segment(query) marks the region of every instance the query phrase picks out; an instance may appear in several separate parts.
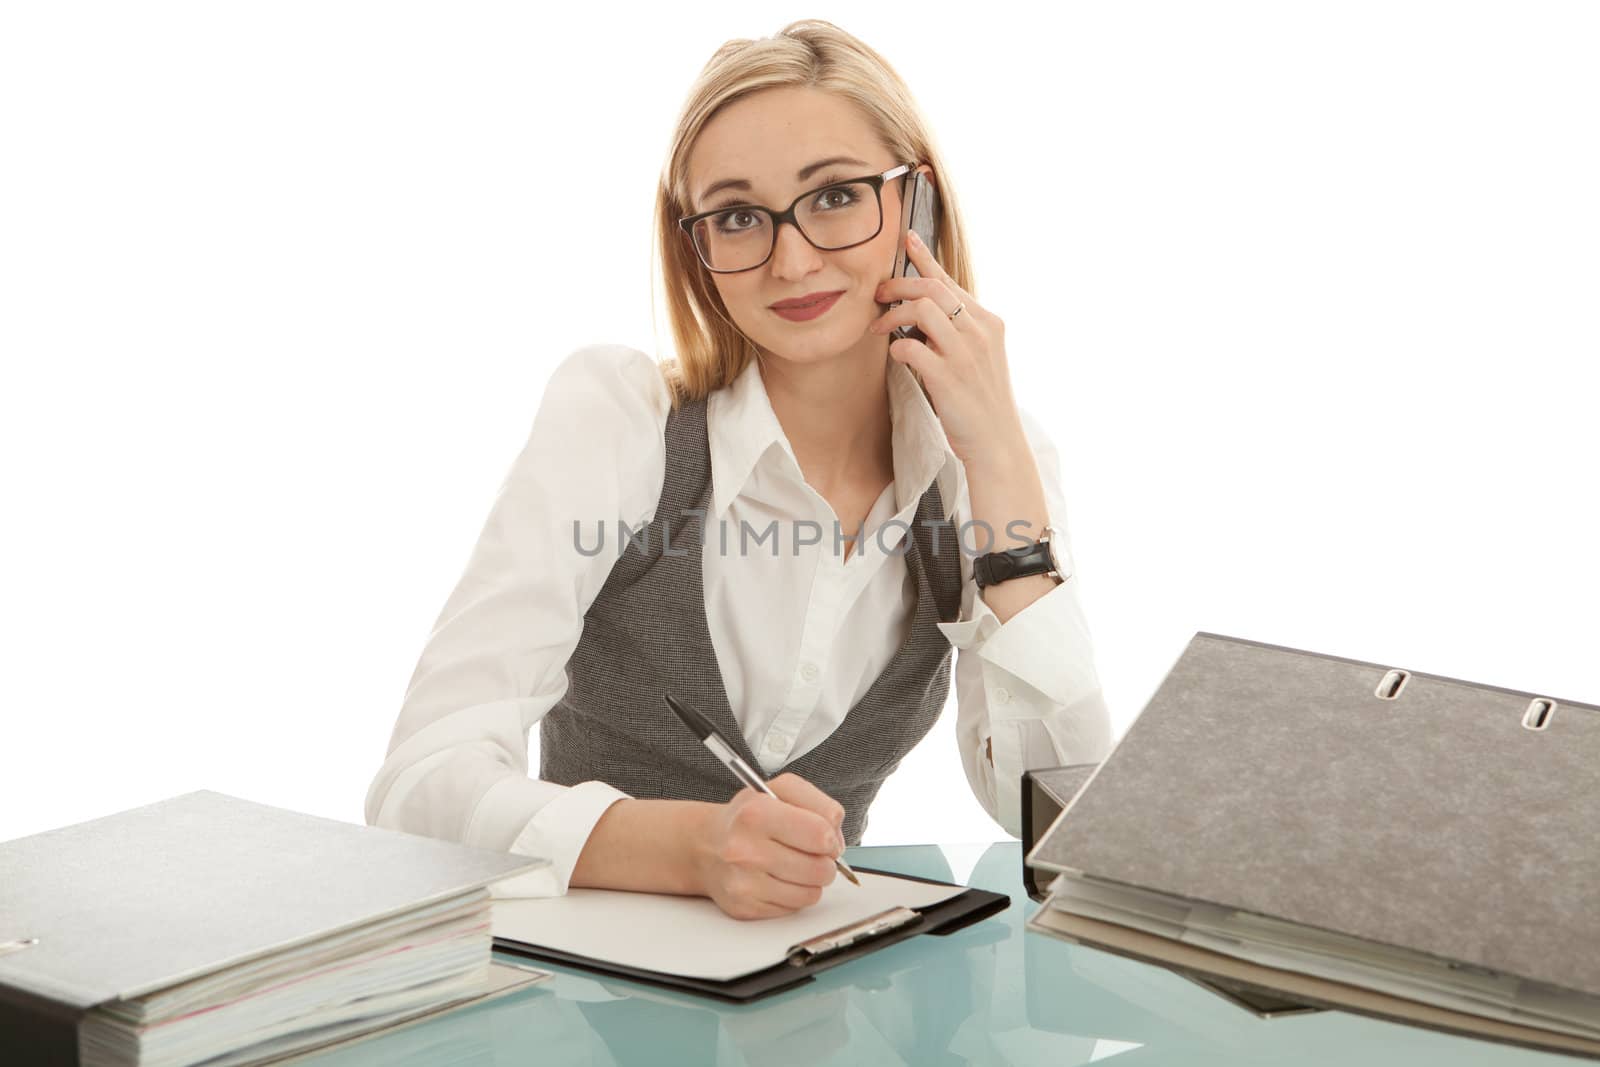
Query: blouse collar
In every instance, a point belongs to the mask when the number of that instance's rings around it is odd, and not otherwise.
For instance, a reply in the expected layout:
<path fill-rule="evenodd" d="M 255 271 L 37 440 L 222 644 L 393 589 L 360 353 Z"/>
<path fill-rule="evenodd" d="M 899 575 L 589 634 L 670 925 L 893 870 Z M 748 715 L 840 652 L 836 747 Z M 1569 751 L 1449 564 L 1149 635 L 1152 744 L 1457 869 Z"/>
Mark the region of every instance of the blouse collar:
<path fill-rule="evenodd" d="M 771 405 L 758 362 L 752 359 L 731 384 L 710 394 L 707 411 L 708 437 L 713 479 L 712 519 L 723 519 L 733 499 L 745 490 L 758 466 L 765 460 L 771 473 L 803 483 L 804 479 L 792 448 Z M 955 511 L 964 482 L 962 464 L 951 450 L 942 425 L 908 366 L 892 359 L 887 369 L 891 419 L 896 513 L 913 507 L 934 479 L 938 480 L 945 520 Z"/>

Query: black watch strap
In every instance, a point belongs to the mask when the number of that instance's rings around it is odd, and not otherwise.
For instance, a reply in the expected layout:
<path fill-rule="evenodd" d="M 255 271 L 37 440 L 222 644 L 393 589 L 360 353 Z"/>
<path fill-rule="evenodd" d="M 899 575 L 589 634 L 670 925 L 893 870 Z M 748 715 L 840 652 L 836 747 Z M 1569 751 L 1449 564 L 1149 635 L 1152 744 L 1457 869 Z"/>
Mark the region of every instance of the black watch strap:
<path fill-rule="evenodd" d="M 1047 574 L 1055 569 L 1050 546 L 1043 540 L 1001 552 L 992 552 L 976 557 L 973 562 L 974 579 L 980 589 L 1009 579 L 1035 574 Z"/>

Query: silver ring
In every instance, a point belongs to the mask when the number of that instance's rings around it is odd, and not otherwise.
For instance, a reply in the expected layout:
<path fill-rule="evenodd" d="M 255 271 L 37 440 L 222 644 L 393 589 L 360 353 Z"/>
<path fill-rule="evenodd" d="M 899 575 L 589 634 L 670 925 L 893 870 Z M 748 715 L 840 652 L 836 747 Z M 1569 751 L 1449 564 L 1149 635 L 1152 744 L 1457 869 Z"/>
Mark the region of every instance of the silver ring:
<path fill-rule="evenodd" d="M 958 306 L 954 311 L 950 313 L 949 317 L 952 321 L 961 313 L 964 308 L 964 302 L 957 305 Z"/>

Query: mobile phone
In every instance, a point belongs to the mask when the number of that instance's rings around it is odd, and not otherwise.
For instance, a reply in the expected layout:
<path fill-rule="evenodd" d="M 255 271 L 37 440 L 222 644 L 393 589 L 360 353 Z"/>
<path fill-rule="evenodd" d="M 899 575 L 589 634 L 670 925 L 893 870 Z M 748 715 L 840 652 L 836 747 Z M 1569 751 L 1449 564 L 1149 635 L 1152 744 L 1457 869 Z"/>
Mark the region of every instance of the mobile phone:
<path fill-rule="evenodd" d="M 904 237 L 908 229 L 914 230 L 931 253 L 936 249 L 939 232 L 940 204 L 934 183 L 925 172 L 915 171 L 908 175 L 904 190 L 897 251 L 892 277 L 921 277 L 904 248 Z M 890 333 L 897 338 L 911 338 L 921 341 L 927 340 L 922 331 L 913 325 L 895 326 Z M 895 301 L 890 307 L 898 307 L 902 301 Z"/>

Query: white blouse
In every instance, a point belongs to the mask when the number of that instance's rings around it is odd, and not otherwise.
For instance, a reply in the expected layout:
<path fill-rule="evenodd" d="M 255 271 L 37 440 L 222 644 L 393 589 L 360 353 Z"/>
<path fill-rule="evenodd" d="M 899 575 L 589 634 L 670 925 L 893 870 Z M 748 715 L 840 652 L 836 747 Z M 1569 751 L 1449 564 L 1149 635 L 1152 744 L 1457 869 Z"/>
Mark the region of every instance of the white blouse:
<path fill-rule="evenodd" d="M 607 806 L 626 795 L 600 781 L 564 786 L 529 777 L 528 734 L 567 689 L 565 667 L 580 638 L 584 618 L 619 555 L 619 521 L 637 533 L 652 519 L 665 479 L 664 429 L 671 399 L 656 362 L 642 351 L 621 345 L 590 345 L 570 353 L 551 378 L 526 443 L 504 481 L 464 573 L 439 616 L 410 681 L 387 754 L 365 797 L 367 823 L 552 860 L 550 867 L 497 884 L 496 895 L 535 896 L 563 894 L 584 841 Z M 864 521 L 865 542 L 846 557 L 832 506 L 807 484 L 753 361 L 733 383 L 709 396 L 706 415 L 713 487 L 702 552 L 706 615 L 726 693 L 748 743 L 769 775 L 823 741 L 871 686 L 906 636 L 915 603 L 915 581 L 896 546 L 911 527 L 922 491 L 937 477 L 946 512 L 959 531 L 970 510 L 963 465 L 950 449 L 942 426 L 907 366 L 888 364 L 894 475 Z M 983 534 L 964 531 L 960 620 L 937 625 L 957 650 L 954 674 L 959 749 L 973 795 L 1010 835 L 1020 835 L 1019 780 L 1025 769 L 1101 760 L 1110 749 L 1109 721 L 1074 580 L 1068 579 L 1002 624 L 979 596 L 970 568 Z M 1026 410 L 1019 412 L 1039 469 L 1063 567 L 1072 570 L 1055 448 Z M 1014 545 L 1002 528 L 995 549 Z"/>

